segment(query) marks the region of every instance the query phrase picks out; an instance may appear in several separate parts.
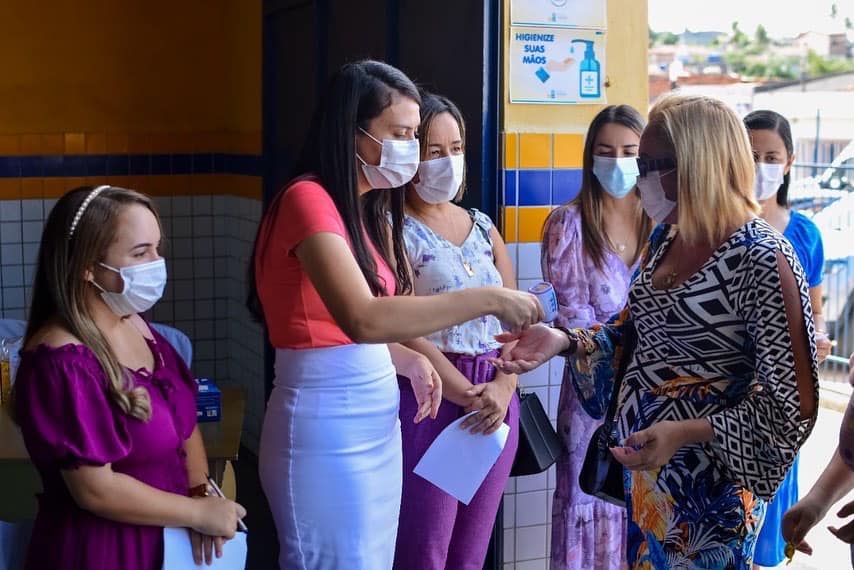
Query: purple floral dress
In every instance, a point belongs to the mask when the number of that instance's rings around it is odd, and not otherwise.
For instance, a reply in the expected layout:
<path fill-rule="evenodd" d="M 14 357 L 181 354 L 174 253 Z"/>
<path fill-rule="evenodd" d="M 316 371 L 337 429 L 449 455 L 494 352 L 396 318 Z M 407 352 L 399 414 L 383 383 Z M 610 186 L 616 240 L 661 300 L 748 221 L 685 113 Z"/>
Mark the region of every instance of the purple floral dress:
<path fill-rule="evenodd" d="M 591 418 L 582 408 L 577 395 L 565 373 L 561 388 L 557 422 L 558 430 L 567 452 L 557 460 L 557 476 L 552 515 L 551 570 L 611 570 L 625 567 L 626 510 L 586 494 L 579 488 L 578 478 L 587 446 L 594 431 L 603 421 Z M 630 283 L 637 266 L 627 267 L 618 254 L 606 251 L 603 270 L 596 268 L 591 259 L 583 250 L 580 212 L 571 204 L 555 210 L 546 222 L 542 252 L 542 268 L 544 279 L 552 283 L 558 296 L 559 312 L 556 324 L 569 328 L 585 327 L 606 321 L 625 306 Z"/>

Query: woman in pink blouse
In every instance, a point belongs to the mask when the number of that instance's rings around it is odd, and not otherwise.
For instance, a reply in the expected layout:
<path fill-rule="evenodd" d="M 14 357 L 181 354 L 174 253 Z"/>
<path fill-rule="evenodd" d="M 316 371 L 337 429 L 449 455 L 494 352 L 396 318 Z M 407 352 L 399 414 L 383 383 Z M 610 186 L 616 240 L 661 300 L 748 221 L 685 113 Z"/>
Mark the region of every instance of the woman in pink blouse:
<path fill-rule="evenodd" d="M 541 261 L 544 278 L 555 286 L 559 305 L 558 325 L 571 328 L 605 322 L 625 305 L 630 282 L 653 224 L 641 207 L 635 188 L 638 171 L 636 157 L 644 121 L 635 109 L 626 105 L 605 107 L 592 121 L 585 141 L 581 190 L 575 199 L 552 212 L 545 224 Z M 623 568 L 625 559 L 625 510 L 583 493 L 578 484 L 578 477 L 588 442 L 602 420 L 594 420 L 584 412 L 570 381 L 565 377 L 562 385 L 558 413 L 558 430 L 567 451 L 557 462 L 557 478 L 552 517 L 551 569 L 605 570 Z"/>

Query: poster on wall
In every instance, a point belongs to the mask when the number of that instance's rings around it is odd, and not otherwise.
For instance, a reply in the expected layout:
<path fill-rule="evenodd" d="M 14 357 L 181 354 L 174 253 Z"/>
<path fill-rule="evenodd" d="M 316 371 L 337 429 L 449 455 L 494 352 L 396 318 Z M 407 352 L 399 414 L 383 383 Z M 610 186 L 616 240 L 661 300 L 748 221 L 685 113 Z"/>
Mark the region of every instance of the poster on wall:
<path fill-rule="evenodd" d="M 602 29 L 606 29 L 606 0 L 511 0 L 510 16 L 512 25 L 539 26 L 552 26 Z"/>
<path fill-rule="evenodd" d="M 509 94 L 511 103 L 596 104 L 606 103 L 604 84 L 605 72 L 605 33 L 600 30 L 591 30 L 556 28 L 530 28 L 513 26 L 510 30 L 509 67 Z"/>

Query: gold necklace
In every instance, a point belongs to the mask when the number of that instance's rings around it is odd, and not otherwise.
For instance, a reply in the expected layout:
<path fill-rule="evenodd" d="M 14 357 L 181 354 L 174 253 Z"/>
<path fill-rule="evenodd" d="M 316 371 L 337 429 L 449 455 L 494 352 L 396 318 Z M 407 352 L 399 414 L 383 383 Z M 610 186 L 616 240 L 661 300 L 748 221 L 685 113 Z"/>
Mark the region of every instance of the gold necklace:
<path fill-rule="evenodd" d="M 679 274 L 681 257 L 676 256 L 676 262 L 672 270 L 671 270 L 665 275 L 660 280 L 663 289 L 669 289 L 673 287 L 676 281 Z M 675 252 L 671 251 L 671 255 L 675 256 Z M 676 239 L 674 236 L 674 244 Z"/>

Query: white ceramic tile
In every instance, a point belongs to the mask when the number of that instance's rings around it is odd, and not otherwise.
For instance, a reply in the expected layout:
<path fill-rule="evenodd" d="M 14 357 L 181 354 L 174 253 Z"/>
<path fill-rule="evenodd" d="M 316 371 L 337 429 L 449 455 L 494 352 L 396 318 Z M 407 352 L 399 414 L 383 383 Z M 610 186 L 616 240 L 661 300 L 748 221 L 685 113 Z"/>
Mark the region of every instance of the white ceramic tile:
<path fill-rule="evenodd" d="M 173 239 L 189 237 L 193 236 L 193 218 L 189 216 L 181 216 L 172 218 L 171 236 Z"/>
<path fill-rule="evenodd" d="M 554 386 L 562 384 L 563 374 L 565 363 L 565 358 L 559 357 L 554 357 L 549 362 L 550 384 Z"/>
<path fill-rule="evenodd" d="M 560 394 L 561 386 L 550 386 L 549 389 L 549 395 L 547 411 L 550 419 L 555 420 L 558 414 L 558 406 L 560 399 Z"/>
<path fill-rule="evenodd" d="M 546 490 L 547 488 L 547 476 L 545 472 L 538 474 L 516 477 L 516 488 L 517 494 L 521 493 Z"/>
<path fill-rule="evenodd" d="M 520 527 L 546 524 L 548 522 L 546 502 L 549 494 L 546 490 L 516 494 L 516 527 Z"/>
<path fill-rule="evenodd" d="M 0 280 L 2 287 L 6 288 L 11 287 L 20 287 L 24 285 L 23 266 L 19 265 L 8 265 L 4 263 L 0 271 L 1 275 Z"/>
<path fill-rule="evenodd" d="M 8 221 L 10 222 L 3 222 L 0 226 L 0 243 L 8 244 L 19 243 L 22 241 L 22 226 L 21 222 Z"/>
<path fill-rule="evenodd" d="M 46 219 L 49 215 L 56 203 L 58 199 L 43 199 L 43 204 L 44 218 Z"/>
<path fill-rule="evenodd" d="M 198 257 L 193 260 L 193 276 L 197 279 L 209 279 L 214 277 L 214 265 L 213 258 L 208 257 L 206 258 L 198 258 Z"/>
<path fill-rule="evenodd" d="M 210 216 L 202 216 L 196 215 L 193 219 L 192 225 L 194 235 L 199 236 L 211 236 L 214 234 L 213 229 L 213 218 Z"/>
<path fill-rule="evenodd" d="M 520 278 L 518 281 L 518 289 L 526 291 L 533 286 L 541 281 L 538 279 L 530 279 Z"/>
<path fill-rule="evenodd" d="M 23 246 L 19 243 L 14 243 L 12 244 L 4 244 L 0 245 L 0 261 L 3 265 L 10 264 L 23 264 Z"/>
<path fill-rule="evenodd" d="M 170 217 L 172 213 L 172 197 L 168 196 L 159 196 L 154 198 L 155 204 L 161 219 Z"/>
<path fill-rule="evenodd" d="M 531 279 L 539 281 L 542 280 L 542 274 L 540 262 L 540 255 L 541 245 L 538 243 L 520 243 L 518 246 L 518 269 L 517 274 L 520 279 Z"/>
<path fill-rule="evenodd" d="M 539 386 L 549 386 L 549 371 L 547 366 L 541 366 L 531 371 L 520 375 L 519 380 L 520 385 L 524 388 Z"/>
<path fill-rule="evenodd" d="M 505 562 L 505 568 L 507 568 L 506 562 L 514 560 L 515 552 L 515 533 L 513 529 L 508 529 L 503 531 L 503 559 Z"/>
<path fill-rule="evenodd" d="M 23 309 L 25 306 L 25 291 L 23 287 L 3 287 L 2 292 L 3 308 L 7 310 L 12 309 Z"/>
<path fill-rule="evenodd" d="M 547 483 L 548 489 L 553 490 L 556 486 L 556 465 L 552 465 L 547 471 Z M 551 501 L 549 501 L 549 514 L 551 514 Z"/>
<path fill-rule="evenodd" d="M 512 528 L 516 526 L 515 517 L 515 511 L 516 505 L 515 498 L 515 494 L 508 494 L 503 496 L 502 500 L 503 502 L 503 529 Z"/>
<path fill-rule="evenodd" d="M 193 242 L 192 238 L 180 238 L 176 239 L 171 239 L 170 242 L 172 250 L 171 254 L 173 258 L 189 258 L 193 257 Z"/>
<path fill-rule="evenodd" d="M 0 221 L 4 222 L 9 221 L 18 221 L 22 219 L 21 200 L 0 200 Z"/>
<path fill-rule="evenodd" d="M 185 301 L 194 299 L 194 281 L 190 280 L 173 280 L 173 297 L 175 301 Z"/>
<path fill-rule="evenodd" d="M 23 243 L 23 259 L 24 263 L 35 263 L 38 257 L 39 243 Z"/>
<path fill-rule="evenodd" d="M 172 215 L 177 216 L 191 216 L 193 212 L 192 207 L 192 197 L 186 196 L 176 196 L 172 198 Z"/>
<path fill-rule="evenodd" d="M 209 236 L 203 236 L 199 237 L 197 236 L 193 241 L 193 257 L 214 257 L 213 238 Z"/>
<path fill-rule="evenodd" d="M 213 300 L 196 300 L 195 305 L 195 312 L 196 318 L 203 319 L 216 319 L 215 310 L 215 305 Z"/>
<path fill-rule="evenodd" d="M 207 340 L 211 340 L 215 339 L 215 321 L 212 319 L 198 319 L 197 317 L 195 324 L 196 337 L 200 340 L 204 339 Z"/>
<path fill-rule="evenodd" d="M 540 526 L 520 527 L 516 528 L 516 555 L 517 569 L 520 561 L 539 559 L 544 559 L 546 555 L 546 525 L 538 525 Z M 545 570 L 545 560 L 543 560 L 542 570 Z"/>
<path fill-rule="evenodd" d="M 528 560 L 516 562 L 515 567 L 516 570 L 548 570 L 548 560 L 544 558 L 540 558 L 542 559 Z"/>
<path fill-rule="evenodd" d="M 213 211 L 213 203 L 211 195 L 204 195 L 200 196 L 192 196 L 192 207 L 194 215 L 210 215 Z"/>
<path fill-rule="evenodd" d="M 169 269 L 169 277 L 176 279 L 194 279 L 193 259 L 170 258 L 171 261 Z"/>
<path fill-rule="evenodd" d="M 196 318 L 194 308 L 193 302 L 181 302 L 179 303 L 175 303 L 174 310 L 174 319 L 179 320 L 192 320 Z"/>
<path fill-rule="evenodd" d="M 216 357 L 216 347 L 214 341 L 206 340 L 198 340 L 194 346 L 194 358 L 209 360 L 214 360 Z"/>
<path fill-rule="evenodd" d="M 43 201 L 40 199 L 29 199 L 21 201 L 21 219 L 26 220 L 44 220 L 43 205 Z"/>
<path fill-rule="evenodd" d="M 22 236 L 21 239 L 23 242 L 34 243 L 40 242 L 43 228 L 43 221 L 26 221 L 21 223 Z M 4 222 L 5 224 L 10 222 Z"/>
<path fill-rule="evenodd" d="M 25 308 L 8 308 L 4 307 L 2 313 L 4 318 L 9 319 L 26 320 L 27 316 Z"/>
<path fill-rule="evenodd" d="M 503 570 L 515 570 L 516 567 L 514 562 L 505 562 L 503 568 Z"/>

